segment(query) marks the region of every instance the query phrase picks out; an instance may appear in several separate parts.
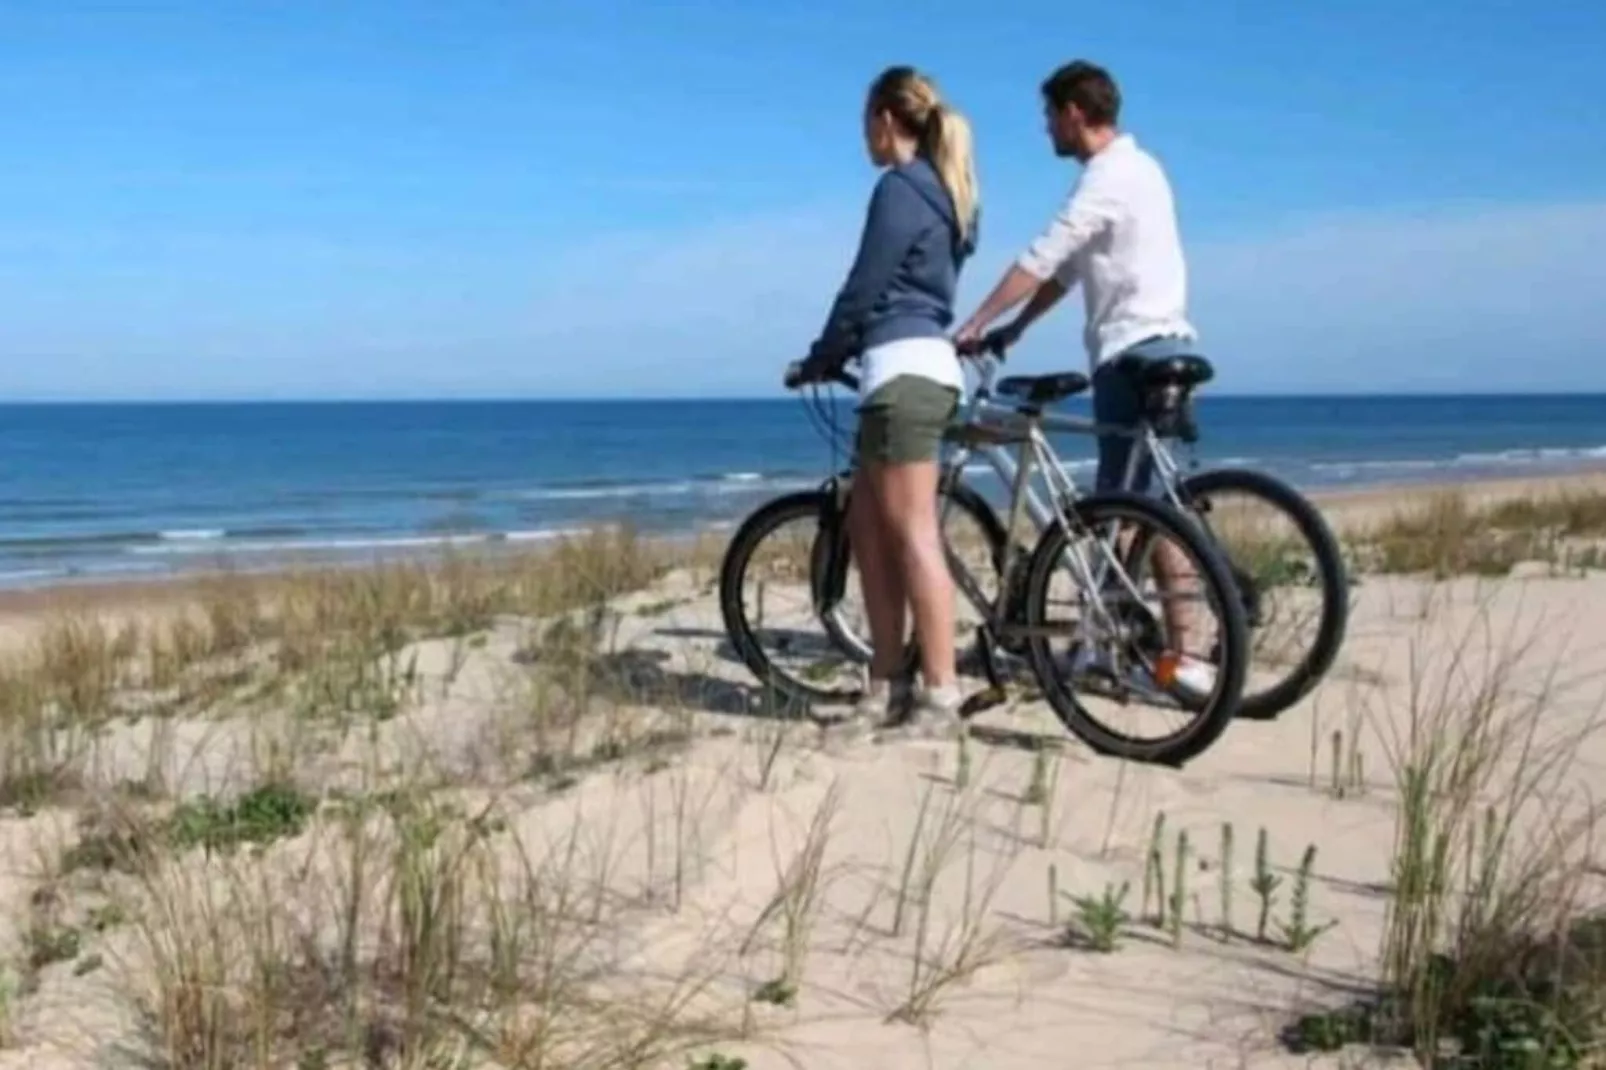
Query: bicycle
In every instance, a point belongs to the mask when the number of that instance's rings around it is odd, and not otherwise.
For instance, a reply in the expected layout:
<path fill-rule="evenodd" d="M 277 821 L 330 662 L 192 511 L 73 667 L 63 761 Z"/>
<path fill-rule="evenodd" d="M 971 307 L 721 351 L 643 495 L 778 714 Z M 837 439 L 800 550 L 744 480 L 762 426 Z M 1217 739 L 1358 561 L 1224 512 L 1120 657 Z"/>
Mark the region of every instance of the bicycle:
<path fill-rule="evenodd" d="M 1152 460 L 1153 481 L 1161 499 L 1194 518 L 1222 550 L 1242 598 L 1252 639 L 1251 669 L 1263 675 L 1275 658 L 1258 643 L 1282 641 L 1290 629 L 1267 610 L 1266 590 L 1299 579 L 1277 547 L 1247 545 L 1237 553 L 1231 533 L 1216 530 L 1211 523 L 1214 501 L 1234 495 L 1255 500 L 1287 518 L 1315 562 L 1314 578 L 1321 594 L 1314 637 L 1309 649 L 1292 657 L 1282 656 L 1287 670 L 1260 688 L 1248 682 L 1237 716 L 1250 720 L 1272 720 L 1307 695 L 1332 668 L 1347 630 L 1349 579 L 1338 541 L 1316 507 L 1288 483 L 1267 473 L 1250 468 L 1222 466 L 1184 471 L 1164 442 L 1172 438 L 1191 448 L 1200 438 L 1192 403 L 1194 390 L 1215 377 L 1211 362 L 1196 354 L 1159 362 L 1129 355 L 1118 359 L 1117 370 L 1137 380 L 1146 400 L 1141 420 L 1132 428 L 1114 427 L 1067 413 L 1045 414 L 1044 428 L 1048 433 L 1117 434 L 1134 439 L 1120 488 L 1134 490 L 1142 464 Z M 1039 530 L 1052 521 L 1051 513 L 1039 502 L 1029 498 L 1030 515 Z M 985 458 L 1006 482 L 1013 476 L 1007 459 L 994 451 Z M 972 417 L 997 406 L 985 388 L 972 399 Z M 996 332 L 985 341 L 986 351 L 1003 361 L 1005 348 Z"/>
<path fill-rule="evenodd" d="M 1187 474 L 1164 443 L 1171 438 L 1191 447 L 1200 437 L 1192 406 L 1192 390 L 1214 378 L 1214 369 L 1205 357 L 1194 355 L 1161 362 L 1126 356 L 1122 373 L 1138 377 L 1148 400 L 1141 420 L 1132 428 L 1104 426 L 1092 419 L 1061 412 L 1044 412 L 1041 426 L 1047 434 L 1120 435 L 1135 439 L 1119 489 L 1133 491 L 1142 465 L 1150 459 L 1159 498 L 1195 519 L 1224 554 L 1242 599 L 1252 641 L 1251 667 L 1260 676 L 1270 671 L 1269 661 L 1282 660 L 1287 670 L 1262 687 L 1247 683 L 1236 715 L 1247 720 L 1273 720 L 1307 695 L 1333 667 L 1347 630 L 1349 578 L 1338 541 L 1316 507 L 1289 484 L 1265 472 L 1241 467 L 1192 468 Z M 1230 496 L 1257 500 L 1286 517 L 1315 562 L 1315 582 L 1321 593 L 1314 637 L 1307 651 L 1279 659 L 1259 643 L 1280 641 L 1292 630 L 1267 609 L 1266 590 L 1299 579 L 1283 554 L 1248 546 L 1255 560 L 1244 562 L 1232 547 L 1235 540 L 1212 527 L 1213 500 Z M 1006 347 L 996 331 L 971 356 L 996 358 L 981 377 L 959 426 L 1009 410 L 994 400 L 993 376 L 1004 359 Z M 945 479 L 964 480 L 963 469 L 973 453 L 979 454 L 1006 487 L 1013 486 L 1018 470 L 1008 450 L 984 445 L 955 455 L 946 466 Z M 986 512 L 976 520 L 989 539 L 998 539 L 991 552 L 1000 558 L 1005 531 L 984 499 L 968 488 L 955 499 L 965 510 Z M 1039 532 L 1055 521 L 1054 512 L 1031 487 L 1026 488 L 1026 513 Z M 850 656 L 868 660 L 869 641 L 840 628 L 833 636 Z"/>
<path fill-rule="evenodd" d="M 977 646 L 990 687 L 966 702 L 967 717 L 1003 699 L 1001 662 L 1023 648 L 1037 684 L 1060 722 L 1098 754 L 1178 767 L 1208 748 L 1230 724 L 1243 691 L 1249 638 L 1244 613 L 1225 561 L 1199 526 L 1167 502 L 1125 491 L 1080 495 L 1041 430 L 1046 406 L 1088 388 L 1088 379 L 1076 373 L 1004 379 L 996 390 L 1016 403 L 952 428 L 949 437 L 962 451 L 978 444 L 1018 448 L 1007 529 L 979 493 L 954 479 L 944 479 L 940 491 L 944 520 L 956 509 L 979 520 L 1002 596 L 989 599 L 949 539 L 944 546 L 960 600 L 978 614 Z M 756 677 L 788 701 L 800 704 L 853 700 L 859 691 L 827 689 L 811 664 L 799 675 L 788 674 L 760 647 L 755 633 L 763 624 L 761 606 L 756 620 L 742 601 L 748 575 L 767 539 L 789 520 L 812 521 L 816 528 L 801 561 L 780 554 L 776 581 L 806 588 L 809 615 L 829 633 L 826 648 L 841 652 L 848 633 L 838 617 L 851 556 L 846 521 L 854 474 L 851 464 L 814 488 L 775 498 L 750 514 L 734 533 L 722 563 L 719 586 L 724 627 L 739 657 Z M 1129 570 L 1141 548 L 1163 541 L 1185 556 L 1221 629 L 1212 651 L 1216 667 L 1208 692 L 1192 691 L 1178 683 L 1178 654 L 1168 645 L 1165 626 L 1149 605 Z M 1185 713 L 1183 727 L 1156 740 L 1144 740 L 1106 724 L 1083 703 L 1087 697 L 1109 697 L 1124 708 L 1135 698 L 1151 698 Z M 1034 467 L 1056 491 L 1049 509 L 1053 516 L 1029 553 L 1007 536 L 1021 518 Z M 1107 687 L 1074 691 L 1050 642 L 1059 635 L 1073 640 L 1069 661 L 1101 666 Z M 1061 574 L 1068 575 L 1082 613 L 1064 624 L 1049 621 L 1050 586 Z M 1116 531 L 1104 542 L 1095 533 L 1124 525 L 1141 529 L 1120 551 Z M 857 391 L 857 378 L 840 369 L 826 379 Z M 917 656 L 916 641 L 906 650 L 906 666 Z M 1018 568 L 1020 601 L 1002 594 L 1016 589 Z"/>

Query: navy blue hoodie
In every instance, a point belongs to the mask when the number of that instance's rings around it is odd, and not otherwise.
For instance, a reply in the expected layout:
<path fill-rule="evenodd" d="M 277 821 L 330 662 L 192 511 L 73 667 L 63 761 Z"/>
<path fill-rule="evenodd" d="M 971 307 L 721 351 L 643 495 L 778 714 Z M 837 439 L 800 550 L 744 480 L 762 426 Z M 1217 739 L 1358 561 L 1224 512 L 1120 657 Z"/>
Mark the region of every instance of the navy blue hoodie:
<path fill-rule="evenodd" d="M 960 269 L 975 247 L 976 225 L 961 239 L 953 201 L 931 163 L 921 156 L 885 171 L 874 188 L 855 261 L 810 355 L 817 360 L 843 361 L 877 345 L 908 337 L 942 337 L 953 320 L 953 300 Z"/>

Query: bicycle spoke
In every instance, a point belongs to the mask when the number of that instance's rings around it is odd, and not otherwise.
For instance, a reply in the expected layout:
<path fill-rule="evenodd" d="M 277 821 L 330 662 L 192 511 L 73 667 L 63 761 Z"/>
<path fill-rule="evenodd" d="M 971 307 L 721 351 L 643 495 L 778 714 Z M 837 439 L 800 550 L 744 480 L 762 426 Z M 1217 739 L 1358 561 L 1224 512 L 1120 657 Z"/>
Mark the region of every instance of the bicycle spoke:
<path fill-rule="evenodd" d="M 849 689 L 857 685 L 857 662 L 834 645 L 814 609 L 809 580 L 810 557 L 818 527 L 811 517 L 801 517 L 791 530 L 778 529 L 753 553 L 742 590 L 743 608 L 754 639 L 778 672 L 825 690 Z M 857 576 L 850 576 L 849 599 L 837 611 L 852 621 L 857 603 Z"/>
<path fill-rule="evenodd" d="M 1228 560 L 1251 628 L 1251 665 L 1240 715 L 1258 720 L 1275 717 L 1308 693 L 1334 663 L 1345 633 L 1348 610 L 1348 579 L 1340 549 L 1318 510 L 1292 488 L 1263 473 L 1245 469 L 1213 469 L 1188 477 L 1185 495 L 1193 511 Z"/>

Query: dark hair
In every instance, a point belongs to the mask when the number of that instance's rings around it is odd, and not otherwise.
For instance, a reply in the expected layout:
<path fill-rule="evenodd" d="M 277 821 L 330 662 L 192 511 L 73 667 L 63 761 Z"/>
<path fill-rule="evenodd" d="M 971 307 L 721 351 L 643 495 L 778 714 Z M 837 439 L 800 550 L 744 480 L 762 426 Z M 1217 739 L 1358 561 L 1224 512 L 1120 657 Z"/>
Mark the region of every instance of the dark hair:
<path fill-rule="evenodd" d="M 1110 74 L 1103 68 L 1088 61 L 1076 60 L 1060 67 L 1041 84 L 1041 92 L 1046 100 L 1056 112 L 1073 103 L 1089 124 L 1096 126 L 1114 126 L 1118 120 L 1121 101 L 1119 89 Z"/>

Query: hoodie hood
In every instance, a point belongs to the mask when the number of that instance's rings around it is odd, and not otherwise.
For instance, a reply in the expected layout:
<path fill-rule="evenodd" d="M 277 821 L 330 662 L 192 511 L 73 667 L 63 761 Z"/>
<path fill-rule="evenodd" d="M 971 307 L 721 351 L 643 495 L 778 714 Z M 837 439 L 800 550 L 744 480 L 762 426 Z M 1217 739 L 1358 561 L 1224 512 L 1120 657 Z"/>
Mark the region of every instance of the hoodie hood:
<path fill-rule="evenodd" d="M 975 245 L 976 228 L 973 221 L 968 236 L 960 238 L 955 208 L 934 167 L 926 160 L 918 159 L 883 171 L 876 181 L 852 269 L 834 301 L 825 326 L 811 353 L 852 354 L 898 339 L 916 337 L 944 337 L 953 319 L 953 299 L 962 265 Z"/>
<path fill-rule="evenodd" d="M 968 233 L 962 237 L 953 200 L 932 163 L 924 157 L 916 157 L 906 164 L 897 168 L 895 173 L 907 181 L 933 209 L 948 227 L 954 238 L 953 246 L 959 258 L 966 258 L 975 250 L 977 230 L 973 220 Z"/>

